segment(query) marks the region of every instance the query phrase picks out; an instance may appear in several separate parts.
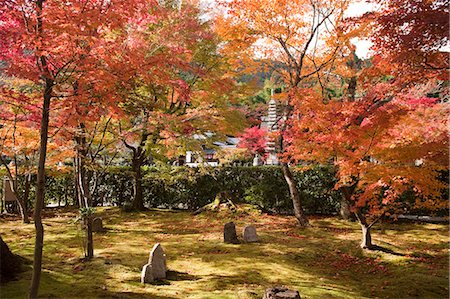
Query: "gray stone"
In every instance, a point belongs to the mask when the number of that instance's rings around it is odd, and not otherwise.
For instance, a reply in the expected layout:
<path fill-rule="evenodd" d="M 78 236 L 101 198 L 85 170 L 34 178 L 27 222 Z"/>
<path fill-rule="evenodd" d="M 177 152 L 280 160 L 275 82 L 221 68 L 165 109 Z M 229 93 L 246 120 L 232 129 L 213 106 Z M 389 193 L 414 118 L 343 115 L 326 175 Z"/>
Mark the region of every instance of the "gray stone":
<path fill-rule="evenodd" d="M 290 290 L 286 287 L 277 286 L 272 288 L 266 289 L 265 293 L 262 299 L 301 299 L 300 295 L 298 291 Z"/>
<path fill-rule="evenodd" d="M 224 225 L 224 242 L 227 243 L 238 244 L 240 243 L 237 236 L 235 225 L 233 222 L 229 222 Z"/>
<path fill-rule="evenodd" d="M 152 266 L 149 264 L 145 264 L 142 269 L 141 274 L 141 283 L 149 283 L 154 281 L 154 278 L 152 272 Z"/>
<path fill-rule="evenodd" d="M 141 282 L 144 283 L 152 282 L 156 280 L 166 279 L 166 257 L 162 247 L 159 243 L 156 243 L 150 253 L 148 263 L 144 265 L 141 273 Z"/>
<path fill-rule="evenodd" d="M 92 231 L 95 232 L 102 232 L 106 229 L 103 228 L 102 218 L 98 217 L 96 218 L 94 218 L 92 222 Z"/>
<path fill-rule="evenodd" d="M 249 243 L 258 242 L 259 240 L 256 230 L 256 229 L 253 225 L 249 225 L 243 228 L 243 238 L 244 242 Z"/>

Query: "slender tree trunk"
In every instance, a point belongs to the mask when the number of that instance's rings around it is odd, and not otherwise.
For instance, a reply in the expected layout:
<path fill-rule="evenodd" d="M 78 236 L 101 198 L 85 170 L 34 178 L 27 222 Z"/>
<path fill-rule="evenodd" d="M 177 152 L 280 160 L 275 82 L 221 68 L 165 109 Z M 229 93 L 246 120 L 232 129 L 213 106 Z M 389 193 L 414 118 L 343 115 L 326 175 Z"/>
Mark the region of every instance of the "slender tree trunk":
<path fill-rule="evenodd" d="M 371 227 L 367 225 L 360 224 L 362 229 L 362 237 L 361 248 L 365 249 L 369 249 L 373 248 L 373 246 L 371 236 L 371 230 L 370 232 Z"/>
<path fill-rule="evenodd" d="M 23 223 L 28 224 L 30 223 L 26 206 L 24 198 L 24 195 L 23 198 L 20 194 L 16 194 L 17 202 Z"/>
<path fill-rule="evenodd" d="M 40 143 L 36 194 L 36 201 L 34 211 L 34 221 L 36 233 L 35 242 L 33 266 L 33 270 L 30 290 L 29 294 L 29 298 L 37 298 L 41 274 L 42 258 L 43 248 L 44 230 L 42 222 L 42 210 L 44 206 L 45 186 L 45 167 L 47 148 L 49 121 L 49 113 L 53 82 L 48 79 L 46 81 L 46 87 L 44 93 L 44 97 L 40 130 Z M 43 0 L 38 0 L 37 2 L 38 8 L 40 5 L 40 15 L 42 12 L 42 4 Z"/>
<path fill-rule="evenodd" d="M 10 190 L 12 191 L 16 198 L 16 203 L 18 208 L 18 212 L 20 213 L 23 223 L 27 224 L 30 223 L 30 222 L 27 209 L 26 202 L 28 200 L 29 194 L 30 184 L 28 181 L 28 175 L 25 176 L 25 181 L 24 185 L 23 194 L 19 191 L 19 184 L 17 175 L 13 178 L 10 174 L 9 177 L 9 182 Z"/>
<path fill-rule="evenodd" d="M 282 163 L 282 169 L 284 177 L 288 185 L 292 202 L 293 200 L 294 213 L 299 225 L 302 227 L 305 227 L 310 226 L 309 220 L 307 218 L 304 212 L 301 204 L 302 200 L 301 196 L 299 192 L 295 181 L 287 163 Z"/>
<path fill-rule="evenodd" d="M 355 220 L 354 215 L 351 211 L 350 209 L 350 205 L 354 191 L 355 191 L 357 185 L 357 181 L 355 183 L 349 186 L 342 186 L 340 189 L 342 195 L 340 203 L 340 213 L 341 217 L 345 220 Z"/>
<path fill-rule="evenodd" d="M 290 170 L 289 166 L 287 162 L 282 162 L 281 166 L 284 177 L 288 185 L 291 199 L 293 203 L 294 211 L 295 216 L 298 222 L 298 225 L 302 227 L 306 227 L 310 226 L 309 221 L 304 212 L 302 206 L 302 199 L 296 183 L 294 178 Z M 284 147 L 284 138 L 283 134 L 287 131 L 287 123 L 288 122 L 284 121 L 280 129 L 280 134 L 276 140 L 278 153 L 283 153 Z M 285 119 L 289 119 L 291 111 L 291 108 L 285 108 Z"/>
<path fill-rule="evenodd" d="M 74 158 L 74 172 L 73 176 L 74 184 L 74 199 L 73 197 L 74 202 L 74 206 L 78 207 L 82 207 L 82 205 L 80 205 L 80 194 L 78 180 L 78 158 Z"/>
<path fill-rule="evenodd" d="M 352 214 L 350 210 L 350 207 L 347 200 L 344 197 L 344 195 L 341 196 L 344 198 L 341 198 L 340 205 L 340 216 L 345 220 L 352 220 Z"/>
<path fill-rule="evenodd" d="M 87 250 L 87 257 L 88 259 L 92 259 L 94 256 L 94 250 L 93 233 L 92 229 L 93 221 L 93 217 L 92 215 L 88 215 L 86 218 L 86 230 Z"/>
<path fill-rule="evenodd" d="M 90 259 L 94 257 L 94 247 L 92 227 L 92 216 L 89 211 L 91 207 L 92 203 L 86 172 L 86 168 L 84 164 L 84 158 L 86 153 L 84 151 L 85 143 L 85 139 L 81 137 L 77 139 L 78 147 L 77 162 L 78 160 L 76 169 L 79 195 L 79 199 L 80 207 L 84 207 L 86 210 L 86 215 L 83 215 L 83 223 L 85 224 L 86 240 L 86 247 L 87 249 L 85 254 L 87 259 Z"/>
<path fill-rule="evenodd" d="M 360 245 L 362 249 L 369 249 L 373 248 L 370 229 L 376 221 L 375 221 L 370 224 L 368 224 L 367 220 L 363 213 L 362 213 L 360 209 L 355 210 L 355 215 L 358 220 L 362 230 L 362 241 Z"/>
<path fill-rule="evenodd" d="M 27 213 L 28 211 L 28 205 L 30 193 L 31 188 L 31 184 L 32 176 L 31 174 L 27 174 L 26 177 L 26 179 L 24 187 L 24 193 L 23 197 L 24 203 L 24 208 Z"/>
<path fill-rule="evenodd" d="M 94 256 L 94 248 L 93 233 L 92 229 L 93 221 L 93 215 L 89 213 L 87 216 L 87 224 L 86 228 L 87 242 L 87 258 L 91 260 Z M 84 175 L 83 186 L 87 204 L 86 205 L 87 209 L 92 207 L 92 198 L 89 187 L 90 178 L 90 174 L 88 174 L 85 170 Z"/>
<path fill-rule="evenodd" d="M 142 177 L 142 172 L 141 168 L 142 160 L 140 157 L 133 157 L 132 166 L 132 168 L 134 176 L 134 187 L 133 185 L 134 196 L 132 206 L 134 210 L 136 210 L 141 211 L 145 209 L 143 201 Z"/>

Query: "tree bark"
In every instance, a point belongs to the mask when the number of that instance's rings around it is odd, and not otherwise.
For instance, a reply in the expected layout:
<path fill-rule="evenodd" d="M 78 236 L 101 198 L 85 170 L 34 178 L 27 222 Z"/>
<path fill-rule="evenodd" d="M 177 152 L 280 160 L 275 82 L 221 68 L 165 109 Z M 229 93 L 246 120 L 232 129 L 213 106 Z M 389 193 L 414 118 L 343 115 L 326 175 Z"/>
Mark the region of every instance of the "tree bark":
<path fill-rule="evenodd" d="M 17 202 L 23 223 L 28 224 L 30 223 L 26 206 L 24 198 L 24 195 L 23 197 L 18 194 L 16 194 Z"/>
<path fill-rule="evenodd" d="M 19 180 L 17 176 L 17 174 L 14 178 L 10 172 L 8 172 L 10 190 L 12 191 L 16 198 L 16 202 L 18 207 L 19 212 L 21 216 L 23 223 L 28 224 L 30 223 L 26 202 L 28 201 L 31 182 L 30 181 L 30 175 L 25 175 L 25 181 L 23 187 L 23 192 L 22 194 L 19 190 Z"/>
<path fill-rule="evenodd" d="M 46 84 L 44 94 L 44 98 L 42 110 L 40 133 L 40 143 L 36 194 L 36 201 L 34 211 L 34 221 L 36 233 L 35 242 L 33 266 L 33 270 L 30 290 L 29 294 L 29 298 L 37 298 L 41 274 L 44 231 L 42 223 L 42 210 L 44 205 L 45 187 L 45 167 L 47 148 L 49 121 L 50 99 L 51 101 L 53 84 L 50 79 L 46 79 Z M 38 8 L 40 5 L 40 16 L 42 13 L 42 4 L 43 0 L 38 0 L 37 2 Z"/>
<path fill-rule="evenodd" d="M 340 203 L 340 213 L 341 217 L 345 220 L 350 220 L 354 221 L 355 220 L 353 215 L 350 209 L 350 205 L 352 197 L 357 185 L 357 181 L 355 183 L 349 186 L 344 186 L 340 187 L 340 190 L 342 195 Z"/>
<path fill-rule="evenodd" d="M 23 222 L 26 223 L 30 223 L 28 215 L 28 210 L 27 203 L 29 199 L 29 197 L 31 186 L 31 174 L 27 174 L 25 178 L 24 190 L 23 199 L 22 198 L 23 204 L 24 213 Z"/>
<path fill-rule="evenodd" d="M 92 201 L 89 188 L 88 182 L 86 176 L 86 168 L 84 164 L 84 158 L 86 153 L 84 152 L 85 140 L 82 136 L 81 138 L 77 138 L 78 147 L 77 148 L 78 153 L 77 156 L 77 166 L 76 168 L 79 200 L 78 198 L 80 207 L 86 208 L 86 215 L 82 215 L 83 221 L 85 225 L 86 239 L 86 249 L 85 256 L 88 260 L 94 257 L 94 246 L 92 228 L 92 216 L 89 210 L 91 207 Z"/>
<path fill-rule="evenodd" d="M 362 237 L 361 248 L 365 249 L 369 249 L 373 248 L 373 246 L 371 236 L 371 230 L 370 232 L 371 227 L 367 225 L 360 224 L 362 229 Z"/>
<path fill-rule="evenodd" d="M 343 197 L 340 202 L 340 216 L 345 220 L 352 220 L 352 214 L 350 210 L 350 207 L 347 200 L 344 197 L 344 195 L 342 195 Z"/>
<path fill-rule="evenodd" d="M 143 201 L 142 178 L 142 172 L 141 168 L 142 160 L 139 156 L 134 156 L 133 159 L 132 164 L 132 168 L 134 176 L 134 180 L 133 191 L 134 194 L 132 206 L 134 210 L 140 211 L 145 210 L 144 204 Z"/>
<path fill-rule="evenodd" d="M 87 250 L 87 254 L 86 258 L 88 259 L 92 259 L 94 256 L 94 250 L 93 233 L 92 228 L 93 220 L 92 215 L 88 215 L 86 218 L 86 230 Z"/>
<path fill-rule="evenodd" d="M 282 163 L 282 171 L 289 188 L 291 198 L 293 202 L 294 212 L 294 213 L 299 225 L 302 227 L 306 227 L 310 226 L 310 225 L 309 221 L 304 213 L 301 203 L 302 199 L 297 187 L 296 183 L 291 172 L 287 163 Z"/>
<path fill-rule="evenodd" d="M 358 220 L 362 230 L 362 241 L 360 245 L 362 249 L 372 249 L 373 247 L 370 230 L 373 225 L 374 225 L 376 221 L 375 221 L 370 224 L 367 223 L 367 220 L 363 213 L 362 213 L 360 209 L 355 210 L 355 215 Z"/>

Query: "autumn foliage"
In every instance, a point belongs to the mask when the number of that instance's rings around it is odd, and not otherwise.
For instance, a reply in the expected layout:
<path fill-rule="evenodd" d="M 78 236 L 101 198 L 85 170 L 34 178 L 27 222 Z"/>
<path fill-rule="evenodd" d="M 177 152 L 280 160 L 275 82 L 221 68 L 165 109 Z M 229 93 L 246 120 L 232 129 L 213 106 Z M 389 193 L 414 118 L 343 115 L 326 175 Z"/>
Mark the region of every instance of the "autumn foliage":
<path fill-rule="evenodd" d="M 166 161 L 181 156 L 187 149 L 200 151 L 226 135 L 241 136 L 239 146 L 253 155 L 265 155 L 267 132 L 255 126 L 245 130 L 244 111 L 254 125 L 257 113 L 248 111 L 242 104 L 257 80 L 243 78 L 270 71 L 270 86 L 282 91 L 273 96 L 277 101 L 276 132 L 271 137 L 271 144 L 279 156 L 283 173 L 292 200 L 294 213 L 299 225 L 308 227 L 309 223 L 302 206 L 302 193 L 291 171 L 295 166 L 332 165 L 336 171 L 338 189 L 361 225 L 363 232 L 362 248 L 372 248 L 370 229 L 383 216 L 397 216 L 406 206 L 431 210 L 445 208 L 448 204 L 441 191 L 449 186 L 440 178 L 448 169 L 448 96 L 448 51 L 449 11 L 447 1 L 417 0 L 372 0 L 377 9 L 356 18 L 345 17 L 351 1 L 343 0 L 259 0 L 219 0 L 214 22 L 207 20 L 198 1 L 76 0 L 70 2 L 51 0 L 0 0 L 0 161 L 17 197 L 24 221 L 28 223 L 26 203 L 30 194 L 31 178 L 36 176 L 36 196 L 33 217 L 36 230 L 35 253 L 30 299 L 37 297 L 43 253 L 44 233 L 41 212 L 44 207 L 46 171 L 73 168 L 76 178 L 75 188 L 88 239 L 87 258 L 94 258 L 92 226 L 93 207 L 98 201 L 98 182 L 105 168 L 115 163 L 130 165 L 133 178 L 133 210 L 144 210 L 142 178 L 142 167 L 157 160 Z M 357 56 L 353 38 L 371 39 L 373 57 L 366 59 Z M 192 138 L 208 134 L 210 140 Z M 405 201 L 405 194 L 412 195 L 413 201 Z"/>
<path fill-rule="evenodd" d="M 266 143 L 267 132 L 263 129 L 256 127 L 246 128 L 240 136 L 240 141 L 238 145 L 239 147 L 247 149 L 253 155 L 257 154 L 262 155 L 265 153 Z"/>

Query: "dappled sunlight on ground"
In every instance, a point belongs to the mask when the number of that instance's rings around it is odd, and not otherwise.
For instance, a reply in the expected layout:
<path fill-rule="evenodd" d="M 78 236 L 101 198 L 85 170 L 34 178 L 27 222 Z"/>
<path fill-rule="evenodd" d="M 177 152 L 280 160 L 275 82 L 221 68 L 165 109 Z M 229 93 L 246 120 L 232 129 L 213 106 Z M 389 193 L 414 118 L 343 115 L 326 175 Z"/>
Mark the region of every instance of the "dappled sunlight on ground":
<path fill-rule="evenodd" d="M 297 228 L 293 217 L 266 215 L 251 210 L 235 213 L 227 212 L 213 213 L 207 212 L 194 217 L 189 212 L 153 211 L 134 213 L 125 213 L 116 208 L 97 208 L 97 214 L 103 218 L 107 232 L 94 234 L 95 259 L 89 262 L 82 262 L 82 232 L 74 221 L 77 212 L 73 210 L 52 209 L 46 212 L 43 274 L 40 292 L 42 297 L 68 298 L 261 298 L 264 289 L 279 283 L 299 290 L 303 298 L 407 298 L 411 297 L 434 298 L 448 298 L 448 231 L 446 225 L 399 223 L 379 223 L 374 228 L 373 235 L 374 243 L 382 247 L 384 251 L 364 251 L 359 248 L 360 233 L 358 224 L 327 217 L 311 217 L 313 227 L 305 229 Z M 31 261 L 34 241 L 34 226 L 21 224 L 19 219 L 1 219 L 0 233 L 13 252 L 21 255 Z M 155 242 L 160 242 L 167 253 L 168 280 L 143 286 L 140 282 L 140 270 L 147 261 L 149 252 Z M 246 224 L 256 225 L 261 242 L 254 244 L 223 244 L 222 239 L 223 224 L 229 221 L 235 221 L 239 236 Z M 31 274 L 30 264 L 18 279 L 1 287 L 1 298 L 25 297 Z"/>

